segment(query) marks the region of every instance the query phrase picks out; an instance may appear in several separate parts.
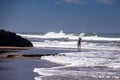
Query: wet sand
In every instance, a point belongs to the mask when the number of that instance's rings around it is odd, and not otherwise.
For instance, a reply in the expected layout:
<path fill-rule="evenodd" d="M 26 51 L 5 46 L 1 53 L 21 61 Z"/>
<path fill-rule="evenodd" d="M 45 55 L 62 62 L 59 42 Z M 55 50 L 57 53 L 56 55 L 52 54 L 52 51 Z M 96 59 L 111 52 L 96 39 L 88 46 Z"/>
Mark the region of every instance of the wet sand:
<path fill-rule="evenodd" d="M 11 49 L 13 50 L 9 49 L 10 50 L 12 51 L 8 52 L 4 50 L 4 51 L 8 53 L 1 53 L 0 58 L 0 80 L 36 80 L 34 79 L 40 76 L 38 73 L 36 73 L 32 71 L 36 68 L 49 68 L 53 67 L 62 66 L 62 65 L 50 62 L 45 60 L 41 60 L 40 57 L 43 56 L 48 55 L 48 57 L 51 53 L 51 55 L 55 55 L 59 53 L 66 52 L 70 52 L 75 50 L 65 49 L 67 50 L 55 49 L 56 48 L 52 49 L 44 49 L 40 48 L 36 49 L 36 48 L 21 50 L 17 50 L 17 53 L 15 50 L 15 53 L 13 48 Z M 119 80 L 119 77 L 118 79 L 112 78 L 93 78 L 88 76 L 82 77 L 78 76 L 78 78 L 76 78 L 76 75 L 74 79 L 74 76 L 67 76 L 69 77 L 63 76 L 57 76 L 56 75 L 52 76 L 42 77 L 45 78 L 47 80 L 54 80 L 52 79 L 57 80 L 55 79 L 64 80 L 62 79 L 71 80 L 79 80 L 77 79 L 83 80 Z M 81 68 L 74 68 L 76 69 L 70 68 L 65 69 L 65 71 L 70 69 L 77 70 L 79 69 L 83 71 L 88 71 L 88 73 L 93 70 L 89 67 L 87 68 L 89 69 L 83 68 L 79 67 Z M 97 66 L 95 69 L 100 67 L 100 70 L 104 70 L 105 67 L 103 67 Z M 96 69 L 95 71 L 97 71 Z M 94 71 L 94 68 L 93 69 Z"/>
<path fill-rule="evenodd" d="M 50 53 L 55 53 L 55 54 L 60 52 L 64 52 L 64 49 L 63 51 L 59 50 L 42 49 L 37 49 L 37 50 L 33 48 L 32 50 L 24 48 L 22 49 L 23 48 L 18 49 L 16 48 L 12 48 L 6 47 L 8 48 L 0 48 L 0 50 L 1 52 L 5 52 L 6 53 L 0 53 L 0 80 L 34 80 L 35 77 L 40 75 L 36 74 L 38 73 L 33 72 L 34 68 L 48 68 L 52 67 L 61 66 L 61 65 L 50 62 L 45 60 L 41 60 L 40 57 L 46 55 L 48 55 Z M 11 55 L 12 55 L 12 57 L 7 57 Z M 41 53 L 43 54 L 40 54 Z M 45 53 L 47 54 L 44 54 Z"/>
<path fill-rule="evenodd" d="M 39 68 L 47 68 L 55 66 L 60 66 L 60 65 L 53 63 L 43 60 L 33 59 L 27 59 L 23 58 L 25 59 L 1 59 L 0 62 L 0 80 L 34 80 L 34 77 L 38 76 L 38 74 L 33 72 L 33 69 L 38 67 Z"/>

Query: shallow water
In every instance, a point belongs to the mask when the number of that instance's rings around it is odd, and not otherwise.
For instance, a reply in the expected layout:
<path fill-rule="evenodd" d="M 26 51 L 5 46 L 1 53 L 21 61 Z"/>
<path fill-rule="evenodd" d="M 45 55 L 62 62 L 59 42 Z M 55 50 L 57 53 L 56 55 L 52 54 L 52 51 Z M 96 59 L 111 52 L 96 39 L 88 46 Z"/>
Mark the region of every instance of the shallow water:
<path fill-rule="evenodd" d="M 41 75 L 43 76 L 41 76 L 35 77 L 35 80 L 40 80 L 38 79 L 45 80 L 63 80 L 94 80 L 120 80 L 120 51 L 103 50 L 88 50 L 90 51 L 77 52 L 73 52 L 61 53 L 55 56 L 43 56 L 41 59 L 50 61 L 56 63 L 64 65 L 64 66 L 55 67 L 47 68 L 35 68 L 34 71 Z"/>
<path fill-rule="evenodd" d="M 32 41 L 33 44 L 35 48 L 43 48 L 43 49 L 47 48 L 51 48 L 54 50 L 58 51 L 56 56 L 44 56 L 39 59 L 46 60 L 59 64 L 64 66 L 46 68 L 34 68 L 34 70 L 32 70 L 40 75 L 40 76 L 35 77 L 35 80 L 120 80 L 120 34 L 99 34 L 93 33 L 95 34 L 91 34 L 79 33 L 81 34 L 73 33 L 65 33 L 62 31 L 61 31 L 58 33 L 54 32 L 50 32 L 42 34 L 38 33 L 30 34 L 18 34 Z M 81 46 L 82 47 L 81 52 L 76 52 L 77 39 L 78 39 L 80 35 L 82 35 L 82 39 Z M 68 51 L 60 51 L 59 53 L 59 50 L 61 50 L 64 49 Z M 55 52 L 51 53 L 54 54 L 54 53 Z"/>

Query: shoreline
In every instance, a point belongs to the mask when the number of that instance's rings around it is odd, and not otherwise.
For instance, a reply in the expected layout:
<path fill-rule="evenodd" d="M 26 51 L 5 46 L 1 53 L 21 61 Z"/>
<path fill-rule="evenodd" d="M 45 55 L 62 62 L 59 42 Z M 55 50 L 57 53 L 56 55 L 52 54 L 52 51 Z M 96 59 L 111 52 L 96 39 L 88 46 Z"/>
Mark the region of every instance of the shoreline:
<path fill-rule="evenodd" d="M 57 49 L 51 48 L 53 49 L 48 48 L 50 49 L 42 48 L 36 48 L 32 47 L 34 48 L 23 50 L 19 50 L 16 52 L 11 52 L 11 51 L 6 53 L 0 54 L 1 58 L 0 56 L 0 80 L 36 80 L 34 79 L 38 77 L 38 80 L 39 80 L 39 77 L 43 75 L 35 72 L 34 73 L 34 69 L 37 68 L 42 68 L 46 70 L 47 67 L 49 73 L 49 68 L 54 67 L 65 66 L 60 64 L 59 64 L 52 62 L 51 62 L 47 60 L 41 59 L 41 56 L 50 56 L 50 55 L 54 56 L 58 54 L 58 53 L 71 52 L 71 51 L 75 52 L 75 50 L 68 49 L 66 50 Z M 79 67 L 77 68 L 73 67 L 69 68 L 69 67 L 65 69 L 65 71 L 68 70 L 68 71 L 73 69 L 74 72 L 74 68 L 76 70 L 80 70 L 80 71 L 82 70 L 86 72 L 87 70 L 88 72 L 93 70 L 97 71 L 102 70 L 106 70 L 106 72 L 110 72 L 108 71 L 112 69 L 106 69 L 106 67 L 102 66 L 104 67 L 97 65 L 99 66 L 93 67 L 87 67 L 89 68 L 83 67 Z M 107 79 L 105 75 L 105 78 L 94 78 L 87 76 L 83 76 L 85 77 L 79 77 L 82 79 L 88 79 L 92 80 L 93 79 L 95 80 L 100 79 L 105 80 Z M 52 77 L 56 79 L 63 79 L 67 77 L 61 76 L 49 76 L 45 78 L 48 79 L 52 79 Z M 114 78 L 114 75 L 113 78 L 110 78 L 108 79 L 119 80 L 119 77 L 118 79 Z M 74 79 L 77 77 L 71 77 Z M 82 52 L 85 52 L 83 49 Z M 67 79 L 71 79 L 71 80 L 73 79 L 69 78 Z M 63 72 L 64 70 L 64 69 L 63 67 Z M 112 73 L 114 71 L 113 69 Z"/>
<path fill-rule="evenodd" d="M 3 52 L 12 52 L 21 50 L 25 50 L 33 48 L 34 47 L 17 47 L 5 46 L 0 46 L 0 54 Z"/>
<path fill-rule="evenodd" d="M 9 48 L 10 51 L 8 51 L 8 48 L 9 47 L 5 48 L 4 49 L 5 53 L 0 53 L 0 80 L 35 80 L 34 78 L 38 76 L 39 76 L 39 74 L 34 72 L 33 73 L 34 68 L 49 68 L 53 67 L 62 66 L 62 65 L 50 62 L 46 60 L 41 60 L 40 57 L 43 56 L 52 55 L 50 54 L 31 54 L 23 53 L 23 52 L 31 50 L 29 49 L 22 50 L 24 51 L 22 52 L 21 48 L 18 50 L 16 47 L 15 50 L 12 46 L 12 48 Z M 39 50 L 46 53 L 47 52 L 49 53 L 49 51 L 54 52 L 54 49 L 53 51 L 51 50 L 46 50 L 45 48 L 45 51 L 41 49 Z M 53 56 L 57 54 L 52 54 Z M 7 50 L 6 52 L 5 50 L 6 48 Z M 34 53 L 33 51 L 32 53 Z"/>
<path fill-rule="evenodd" d="M 34 59 L 23 58 L 21 59 L 4 59 L 0 60 L 0 80 L 34 80 L 35 76 L 36 77 L 40 75 L 37 73 L 33 72 L 34 68 L 39 68 L 37 67 L 42 68 L 48 68 L 57 66 L 61 66 L 61 65 L 47 61 L 46 60 Z"/>
<path fill-rule="evenodd" d="M 42 56 L 50 56 L 50 55 L 54 56 L 62 52 L 71 52 L 72 51 L 73 53 L 74 49 L 68 49 L 54 48 L 43 48 L 29 47 L 12 47 L 6 46 L 8 47 L 3 46 L 1 47 L 0 48 L 0 59 L 8 59 L 6 58 L 10 59 L 9 58 L 15 59 L 24 58 L 40 58 Z"/>
<path fill-rule="evenodd" d="M 36 59 L 41 57 L 44 56 L 52 56 L 50 55 L 54 56 L 58 54 L 25 54 L 27 55 L 23 54 L 19 54 L 9 53 L 10 52 L 6 53 L 0 54 L 0 59 L 20 59 L 27 58 L 28 60 L 28 58 L 32 59 Z"/>

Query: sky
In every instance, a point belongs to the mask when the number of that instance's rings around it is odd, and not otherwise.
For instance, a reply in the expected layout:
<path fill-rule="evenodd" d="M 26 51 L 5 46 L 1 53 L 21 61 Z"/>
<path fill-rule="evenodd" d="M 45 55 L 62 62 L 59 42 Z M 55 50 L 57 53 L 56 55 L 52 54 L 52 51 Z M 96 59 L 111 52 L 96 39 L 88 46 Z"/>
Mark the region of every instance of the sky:
<path fill-rule="evenodd" d="M 51 31 L 58 32 L 61 30 L 63 30 L 65 32 L 82 32 L 86 33 L 89 32 L 108 33 L 120 33 L 120 0 L 0 0 L 0 29 L 3 29 L 15 32 L 49 32 Z"/>

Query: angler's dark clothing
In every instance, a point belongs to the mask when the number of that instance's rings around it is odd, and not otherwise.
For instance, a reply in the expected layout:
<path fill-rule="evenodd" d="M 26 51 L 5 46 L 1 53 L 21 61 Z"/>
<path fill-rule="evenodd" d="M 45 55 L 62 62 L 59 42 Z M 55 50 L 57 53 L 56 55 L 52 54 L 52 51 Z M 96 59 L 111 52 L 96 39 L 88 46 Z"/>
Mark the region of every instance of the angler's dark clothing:
<path fill-rule="evenodd" d="M 78 44 L 76 45 L 81 45 L 81 38 L 78 39 Z"/>

